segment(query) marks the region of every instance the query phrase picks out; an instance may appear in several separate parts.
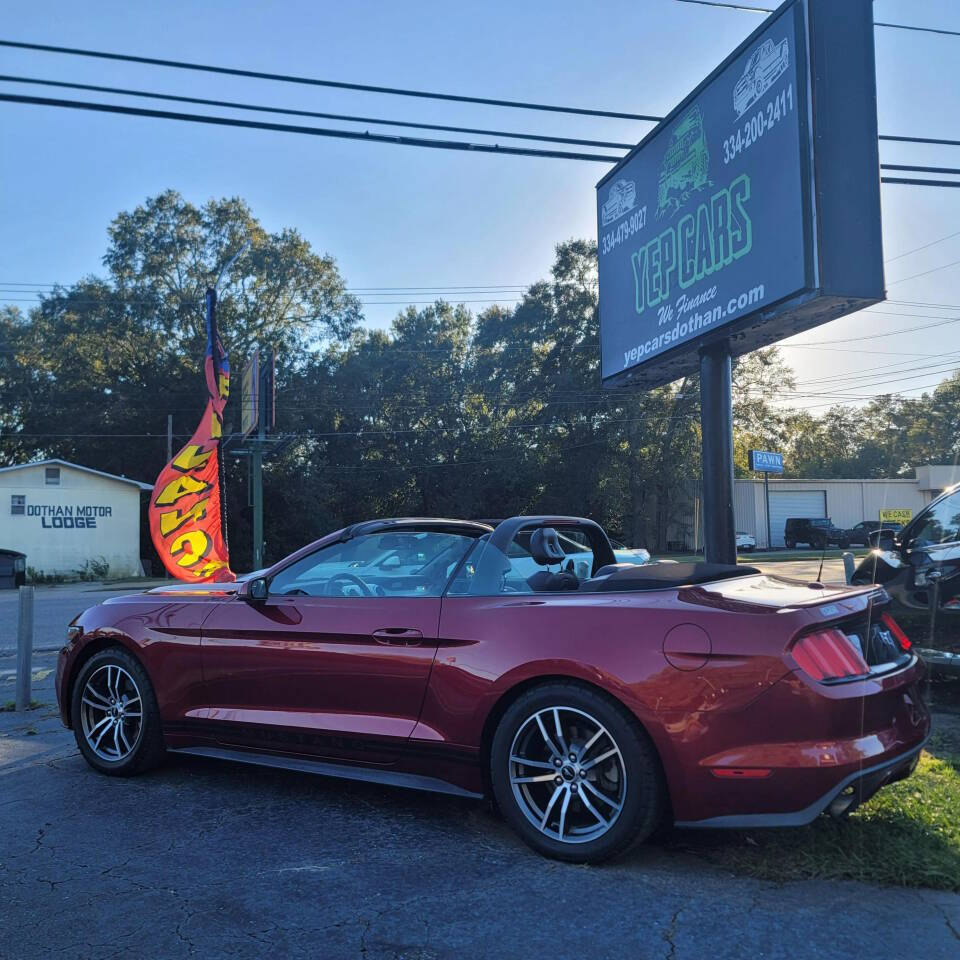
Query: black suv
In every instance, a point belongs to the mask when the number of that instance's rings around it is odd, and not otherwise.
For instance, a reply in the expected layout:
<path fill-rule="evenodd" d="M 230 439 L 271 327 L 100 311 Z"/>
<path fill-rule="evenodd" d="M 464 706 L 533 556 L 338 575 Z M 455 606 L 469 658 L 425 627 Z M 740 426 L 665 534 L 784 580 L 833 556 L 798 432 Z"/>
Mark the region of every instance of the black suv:
<path fill-rule="evenodd" d="M 960 677 L 960 484 L 948 490 L 929 504 L 896 535 L 888 549 L 883 545 L 864 559 L 854 572 L 852 582 L 856 584 L 880 583 L 886 590 L 893 601 L 888 609 L 936 675 Z"/>
<path fill-rule="evenodd" d="M 811 548 L 822 549 L 831 543 L 836 543 L 842 548 L 849 546 L 849 539 L 846 531 L 834 526 L 830 518 L 788 518 L 785 525 L 784 536 L 786 546 L 791 549 L 799 543 L 807 543 Z"/>

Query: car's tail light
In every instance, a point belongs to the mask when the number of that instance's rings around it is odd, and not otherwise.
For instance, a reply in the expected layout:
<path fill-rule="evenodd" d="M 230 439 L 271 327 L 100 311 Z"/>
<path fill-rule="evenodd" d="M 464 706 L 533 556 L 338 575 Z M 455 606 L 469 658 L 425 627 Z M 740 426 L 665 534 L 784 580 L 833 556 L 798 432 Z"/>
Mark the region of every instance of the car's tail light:
<path fill-rule="evenodd" d="M 796 643 L 791 651 L 793 658 L 803 671 L 816 680 L 831 680 L 864 675 L 869 673 L 869 667 L 861 654 L 841 630 L 832 628 L 820 630 L 802 637 Z"/>
<path fill-rule="evenodd" d="M 904 651 L 909 651 L 912 645 L 912 643 L 894 619 L 889 613 L 884 612 L 880 618 L 882 623 L 899 644 Z"/>

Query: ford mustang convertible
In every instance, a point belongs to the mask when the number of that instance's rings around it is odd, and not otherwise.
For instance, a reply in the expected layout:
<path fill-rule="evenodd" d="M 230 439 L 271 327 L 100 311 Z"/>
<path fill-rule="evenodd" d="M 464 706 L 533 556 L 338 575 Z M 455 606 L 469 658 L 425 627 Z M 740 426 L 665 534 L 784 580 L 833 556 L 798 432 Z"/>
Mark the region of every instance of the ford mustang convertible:
<path fill-rule="evenodd" d="M 62 717 L 91 767 L 105 774 L 128 776 L 151 768 L 172 751 L 495 800 L 504 817 L 529 845 L 548 856 L 585 863 L 609 858 L 648 836 L 664 819 L 684 827 L 801 826 L 824 812 L 841 817 L 885 785 L 910 775 L 929 732 L 930 718 L 920 692 L 922 667 L 892 616 L 882 587 L 811 584 L 768 575 L 743 565 L 617 563 L 605 532 L 592 521 L 571 517 L 514 517 L 497 525 L 442 519 L 394 519 L 359 523 L 329 535 L 240 583 L 169 586 L 106 601 L 75 618 L 58 661 L 57 692 Z M 589 568 L 565 556 L 559 534 L 590 544 Z"/>

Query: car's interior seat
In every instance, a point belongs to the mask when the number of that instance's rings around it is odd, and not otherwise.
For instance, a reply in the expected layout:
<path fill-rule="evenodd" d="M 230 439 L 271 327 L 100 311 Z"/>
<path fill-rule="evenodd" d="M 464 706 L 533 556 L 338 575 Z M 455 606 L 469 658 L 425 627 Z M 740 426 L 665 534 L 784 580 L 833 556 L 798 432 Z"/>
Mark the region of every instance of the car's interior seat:
<path fill-rule="evenodd" d="M 566 556 L 561 546 L 557 532 L 554 528 L 544 527 L 535 530 L 530 539 L 530 553 L 537 565 L 546 566 L 563 563 Z M 578 590 L 580 583 L 578 578 L 571 568 L 555 572 L 539 570 L 527 579 L 527 583 L 534 592 L 552 592 Z"/>

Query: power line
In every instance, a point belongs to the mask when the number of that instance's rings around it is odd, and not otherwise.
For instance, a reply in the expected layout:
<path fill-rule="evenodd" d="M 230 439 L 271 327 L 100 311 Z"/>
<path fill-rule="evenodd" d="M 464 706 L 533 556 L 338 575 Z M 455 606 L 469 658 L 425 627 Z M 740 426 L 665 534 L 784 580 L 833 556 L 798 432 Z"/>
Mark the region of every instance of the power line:
<path fill-rule="evenodd" d="M 0 102 L 6 102 L 103 112 L 123 115 L 253 129 L 417 147 L 519 156 L 613 163 L 619 162 L 623 157 L 597 154 L 589 154 L 515 147 L 460 141 L 446 141 L 335 129 L 283 124 L 207 115 L 190 114 L 84 101 L 64 100 L 2 93 Z M 960 181 L 949 181 L 891 178 L 881 178 L 881 182 L 907 185 L 960 187 Z"/>
<path fill-rule="evenodd" d="M 507 131 L 392 120 L 380 118 L 257 105 L 247 103 L 151 92 L 90 84 L 0 75 L 0 81 L 91 91 L 136 97 L 222 107 L 232 109 L 362 123 L 460 133 L 586 146 L 599 148 L 632 149 L 635 144 L 551 136 Z"/>
<path fill-rule="evenodd" d="M 956 188 L 960 187 L 960 181 L 939 180 L 886 177 L 881 177 L 881 183 L 919 186 L 938 187 L 949 187 Z"/>
<path fill-rule="evenodd" d="M 119 61 L 275 81 L 425 99 L 470 103 L 493 106 L 620 119 L 658 122 L 662 117 L 640 114 L 509 100 L 460 95 L 320 79 L 196 63 L 43 44 L 0 40 L 0 46 Z"/>
<path fill-rule="evenodd" d="M 283 124 L 206 115 L 200 115 L 108 104 L 27 96 L 1 93 L 0 101 L 85 110 L 180 121 L 302 134 L 315 136 L 385 143 L 396 145 L 547 158 L 608 162 L 618 162 L 622 157 L 515 147 L 459 141 L 446 141 L 354 131 Z"/>
<path fill-rule="evenodd" d="M 910 172 L 936 173 L 945 174 L 960 174 L 960 168 L 952 167 L 945 167 L 925 166 L 898 164 L 891 164 L 881 163 L 879 168 L 887 170 L 894 170 Z"/>
<path fill-rule="evenodd" d="M 956 260 L 949 263 L 931 269 L 889 282 L 888 286 L 897 284 L 928 275 L 960 264 L 960 260 Z M 960 181 L 955 185 L 960 186 Z"/>
<path fill-rule="evenodd" d="M 733 3 L 724 3 L 717 0 L 677 0 L 681 2 L 740 11 L 769 14 L 775 12 L 775 8 L 768 8 L 744 5 Z M 939 28 L 924 27 L 904 24 L 874 21 L 874 27 L 880 27 L 954 36 L 960 36 L 960 31 L 956 31 Z"/>
<path fill-rule="evenodd" d="M 956 139 L 947 139 L 897 135 L 889 135 L 879 134 L 878 139 L 882 141 L 911 143 L 918 144 L 940 145 L 953 146 L 960 146 L 960 140 Z"/>
<path fill-rule="evenodd" d="M 955 237 L 960 236 L 960 230 L 948 235 L 907 251 L 885 260 L 885 265 L 917 252 L 921 251 Z"/>
<path fill-rule="evenodd" d="M 559 113 L 660 123 L 663 116 L 612 111 L 520 101 L 503 100 L 375 86 L 246 70 L 242 69 L 91 50 L 4 40 L 0 40 L 0 46 L 152 65 L 294 83 L 457 102 L 463 102 L 505 107 L 547 111 Z M 893 135 L 880 135 L 879 139 L 900 142 L 960 146 L 960 140 Z"/>

